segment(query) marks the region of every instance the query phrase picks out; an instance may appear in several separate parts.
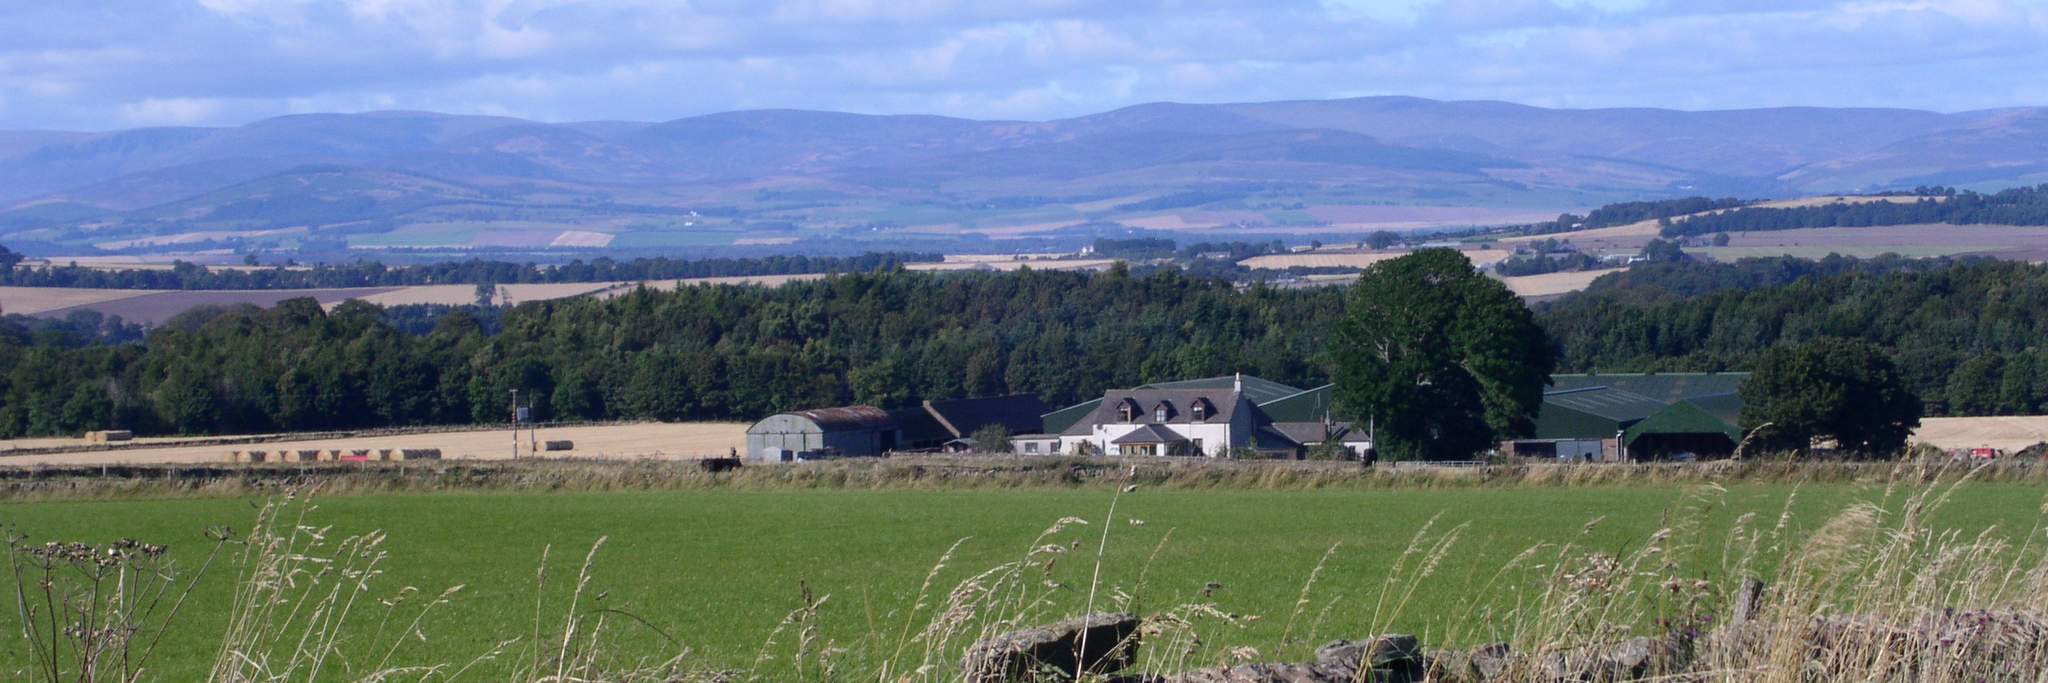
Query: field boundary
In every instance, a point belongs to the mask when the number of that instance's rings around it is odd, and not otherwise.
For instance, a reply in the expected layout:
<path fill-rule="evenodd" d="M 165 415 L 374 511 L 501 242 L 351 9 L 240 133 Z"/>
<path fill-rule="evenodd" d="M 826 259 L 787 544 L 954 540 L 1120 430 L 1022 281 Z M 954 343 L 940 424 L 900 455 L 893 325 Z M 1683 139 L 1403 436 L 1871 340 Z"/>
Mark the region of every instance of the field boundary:
<path fill-rule="evenodd" d="M 745 466 L 735 459 L 684 460 L 603 460 L 535 458 L 497 461 L 448 460 L 377 463 L 329 463 L 0 466 L 0 500 L 237 497 L 311 487 L 326 495 L 451 492 L 730 490 L 915 490 L 1148 488 L 1214 490 L 1268 490 L 1662 486 L 1685 486 L 1739 482 L 1854 483 L 1931 482 L 1965 477 L 1979 481 L 2048 483 L 2048 462 L 2009 459 L 1980 465 L 1942 459 L 1862 462 L 1763 460 L 1674 463 L 1491 464 L 1443 466 L 1415 463 L 1367 468 L 1351 462 L 1283 461 L 1188 462 L 1113 457 L 1067 458 L 980 456 L 921 456 Z"/>

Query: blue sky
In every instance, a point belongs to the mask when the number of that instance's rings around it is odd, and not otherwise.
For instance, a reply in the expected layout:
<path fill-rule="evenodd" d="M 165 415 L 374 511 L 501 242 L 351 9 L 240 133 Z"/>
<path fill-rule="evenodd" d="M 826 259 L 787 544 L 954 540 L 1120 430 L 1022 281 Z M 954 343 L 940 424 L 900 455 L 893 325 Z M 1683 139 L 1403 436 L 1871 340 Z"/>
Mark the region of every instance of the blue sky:
<path fill-rule="evenodd" d="M 138 126 L 231 124 L 288 113 L 404 109 L 511 115 L 550 121 L 614 119 L 659 120 L 732 109 L 782 107 L 1025 119 L 1069 117 L 1147 101 L 1212 102 L 1398 94 L 1447 99 L 1495 99 L 1558 107 L 1650 106 L 1703 109 L 1790 105 L 1910 107 L 1948 111 L 2048 103 L 2048 0 L 788 0 L 355 0 L 204 0 L 145 2 L 0 1 L 0 128 L 98 130 Z"/>

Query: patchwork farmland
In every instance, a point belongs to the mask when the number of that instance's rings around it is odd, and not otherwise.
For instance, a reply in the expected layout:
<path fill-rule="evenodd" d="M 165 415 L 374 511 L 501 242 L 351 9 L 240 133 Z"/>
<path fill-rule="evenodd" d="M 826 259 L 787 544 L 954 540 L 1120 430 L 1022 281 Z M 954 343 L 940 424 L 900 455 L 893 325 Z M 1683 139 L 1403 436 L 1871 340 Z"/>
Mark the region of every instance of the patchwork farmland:
<path fill-rule="evenodd" d="M 289 298 L 311 297 L 330 308 L 347 300 L 360 300 L 384 306 L 429 304 L 454 306 L 475 303 L 478 288 L 465 284 L 351 288 L 236 290 L 149 290 L 0 286 L 0 312 L 59 318 L 76 311 L 91 311 L 136 323 L 160 324 L 187 310 L 206 305 L 232 306 L 246 304 L 267 308 Z M 643 281 L 613 281 L 578 283 L 519 283 L 498 285 L 499 302 L 512 304 L 584 296 L 616 296 L 639 286 L 663 289 L 694 285 L 749 285 L 778 286 L 788 282 L 823 278 L 825 274 L 796 274 L 685 278 Z M 943 262 L 907 264 L 906 269 L 917 271 L 1014 270 L 1025 267 L 1046 270 L 1084 270 L 1106 268 L 1114 259 L 1026 259 L 1005 255 L 951 255 Z"/>
<path fill-rule="evenodd" d="M 438 449 L 446 460 L 500 460 L 512 457 L 513 437 L 509 427 L 413 431 L 409 433 L 372 433 L 363 436 L 251 435 L 184 437 L 142 437 L 112 446 L 82 438 L 40 437 L 0 441 L 0 467 L 133 464 L 192 464 L 225 462 L 233 450 Z M 538 441 L 572 441 L 573 448 L 544 453 L 550 458 L 687 460 L 725 456 L 746 449 L 746 424 L 735 422 L 646 423 L 546 426 L 539 430 Z M 1951 451 L 1988 447 L 2011 453 L 2048 439 L 2048 416 L 1926 417 L 1911 441 Z M 529 431 L 521 430 L 518 437 L 520 454 L 528 454 Z"/>

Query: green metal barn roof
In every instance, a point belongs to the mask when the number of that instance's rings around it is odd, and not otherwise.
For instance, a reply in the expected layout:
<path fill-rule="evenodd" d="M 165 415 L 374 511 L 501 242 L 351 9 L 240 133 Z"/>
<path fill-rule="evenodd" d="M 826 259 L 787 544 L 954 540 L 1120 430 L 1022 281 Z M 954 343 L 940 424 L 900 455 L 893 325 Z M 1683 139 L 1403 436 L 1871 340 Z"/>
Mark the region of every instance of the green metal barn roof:
<path fill-rule="evenodd" d="M 1622 390 L 1669 403 L 1710 396 L 1734 394 L 1750 374 L 1745 372 L 1722 373 L 1684 373 L 1562 374 L 1552 376 L 1552 392 L 1599 387 Z"/>
<path fill-rule="evenodd" d="M 1738 394 L 1731 393 L 1725 394 L 1698 397 L 1687 399 L 1688 402 L 1695 404 L 1721 420 L 1732 425 L 1739 425 L 1743 403 Z"/>
<path fill-rule="evenodd" d="M 1093 413 L 1102 401 L 1101 397 L 1048 413 L 1042 416 L 1043 433 L 1050 434 L 1060 434 L 1077 422 Z"/>
<path fill-rule="evenodd" d="M 1733 424 L 1723 420 L 1702 406 L 1689 401 L 1679 401 L 1640 421 L 1628 428 L 1623 436 L 1624 444 L 1632 445 L 1642 436 L 1653 434 L 1722 434 L 1728 437 L 1732 443 L 1741 440 L 1741 430 Z"/>
<path fill-rule="evenodd" d="M 1544 397 L 1545 405 L 1557 405 L 1619 423 L 1631 424 L 1664 409 L 1668 404 L 1664 401 L 1630 391 L 1608 387 L 1591 387 L 1587 388 L 1549 392 Z"/>
<path fill-rule="evenodd" d="M 1553 389 L 1545 394 L 1536 422 L 1535 439 L 1579 439 L 1610 438 L 1620 431 L 1628 443 L 1645 434 L 1727 434 L 1732 439 L 1740 439 L 1738 425 L 1742 402 L 1735 392 L 1748 373 L 1670 373 L 1666 374 L 1577 374 L 1553 376 Z"/>
<path fill-rule="evenodd" d="M 1282 398 L 1258 404 L 1259 409 L 1275 422 L 1318 422 L 1329 416 L 1332 412 L 1334 384 L 1328 384 L 1304 391 Z"/>
<path fill-rule="evenodd" d="M 1303 389 L 1248 375 L 1242 375 L 1242 395 L 1256 405 L 1302 393 Z M 1227 375 L 1218 377 L 1154 383 L 1136 387 L 1141 390 L 1161 389 L 1172 390 L 1225 390 L 1233 388 L 1241 377 L 1236 375 Z"/>

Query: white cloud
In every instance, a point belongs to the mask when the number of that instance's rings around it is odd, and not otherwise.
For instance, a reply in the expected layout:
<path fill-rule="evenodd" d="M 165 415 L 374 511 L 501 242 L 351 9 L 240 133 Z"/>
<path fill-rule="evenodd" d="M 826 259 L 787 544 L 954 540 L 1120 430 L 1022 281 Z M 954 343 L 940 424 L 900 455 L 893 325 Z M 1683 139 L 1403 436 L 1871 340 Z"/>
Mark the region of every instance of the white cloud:
<path fill-rule="evenodd" d="M 1151 100 L 1218 101 L 1392 93 L 1582 106 L 1892 105 L 1947 109 L 2042 103 L 2037 69 L 2048 60 L 2048 3 L 2031 0 L 1159 0 L 692 0 L 197 0 L 191 5 L 153 3 L 111 10 L 71 2 L 0 5 L 0 23 L 39 27 L 0 47 L 0 91 L 12 95 L 0 127 L 100 128 L 148 123 L 231 123 L 284 112 L 400 108 L 506 113 L 546 119 L 661 119 L 735 108 L 768 106 L 1022 118 L 1064 117 Z"/>
<path fill-rule="evenodd" d="M 154 126 L 187 125 L 211 122 L 225 110 L 226 103 L 219 100 L 206 98 L 149 98 L 138 101 L 121 103 L 118 107 L 118 118 L 128 126 Z"/>

